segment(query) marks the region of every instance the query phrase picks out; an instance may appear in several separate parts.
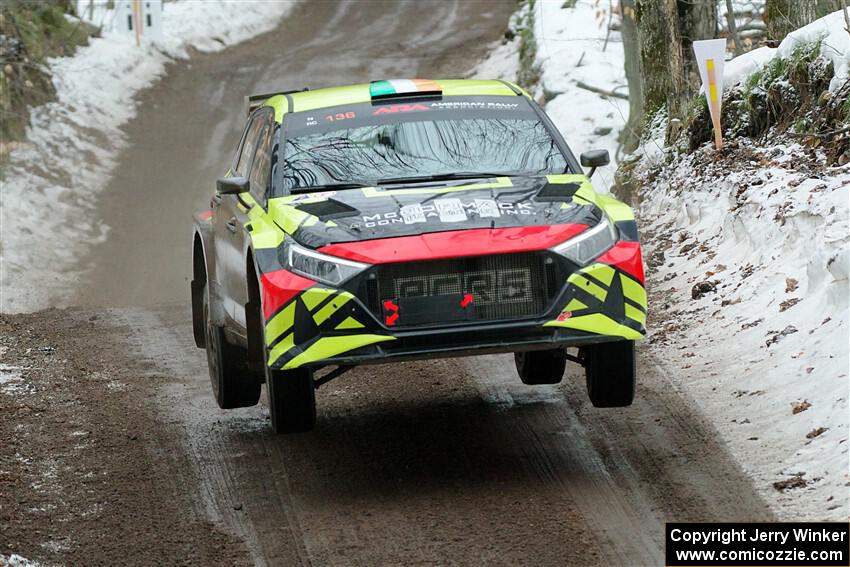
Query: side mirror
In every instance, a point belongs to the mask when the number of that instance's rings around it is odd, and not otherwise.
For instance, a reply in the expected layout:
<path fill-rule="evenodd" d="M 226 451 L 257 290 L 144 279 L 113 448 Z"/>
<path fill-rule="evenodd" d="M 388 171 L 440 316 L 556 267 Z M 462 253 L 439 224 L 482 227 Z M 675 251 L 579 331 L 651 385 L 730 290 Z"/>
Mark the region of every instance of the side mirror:
<path fill-rule="evenodd" d="M 581 154 L 580 161 L 582 166 L 592 168 L 588 174 L 588 177 L 591 177 L 597 168 L 609 165 L 610 161 L 610 156 L 608 150 L 592 150 Z"/>
<path fill-rule="evenodd" d="M 216 183 L 216 190 L 219 195 L 237 195 L 249 191 L 249 178 L 240 176 L 238 177 L 231 177 L 219 178 Z"/>

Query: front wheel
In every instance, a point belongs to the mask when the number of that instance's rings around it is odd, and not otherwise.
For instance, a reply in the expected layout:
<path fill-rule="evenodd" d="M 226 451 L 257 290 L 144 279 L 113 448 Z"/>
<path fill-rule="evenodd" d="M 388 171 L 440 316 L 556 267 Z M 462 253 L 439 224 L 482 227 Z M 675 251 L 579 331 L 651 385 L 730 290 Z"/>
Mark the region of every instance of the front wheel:
<path fill-rule="evenodd" d="M 204 329 L 205 344 L 211 384 L 215 399 L 220 408 L 225 409 L 254 406 L 258 404 L 261 392 L 261 384 L 255 373 L 248 368 L 246 354 L 244 350 L 227 342 L 223 328 L 213 324 L 210 314 L 209 297 L 209 292 L 206 288 L 203 299 Z"/>
<path fill-rule="evenodd" d="M 522 382 L 527 385 L 557 384 L 561 382 L 565 371 L 566 359 L 564 352 L 559 350 L 546 350 L 540 351 L 518 352 L 514 353 L 516 369 Z"/>
<path fill-rule="evenodd" d="M 275 433 L 294 433 L 311 431 L 314 427 L 316 414 L 315 387 L 313 377 L 313 371 L 309 369 L 279 370 L 266 369 L 266 380 L 269 402 L 270 415 L 273 429 Z"/>
<path fill-rule="evenodd" d="M 635 361 L 635 350 L 633 341 L 618 341 L 585 346 L 581 349 L 584 358 L 587 390 L 591 402 L 594 407 L 622 407 L 631 405 L 634 399 L 636 366 Z"/>

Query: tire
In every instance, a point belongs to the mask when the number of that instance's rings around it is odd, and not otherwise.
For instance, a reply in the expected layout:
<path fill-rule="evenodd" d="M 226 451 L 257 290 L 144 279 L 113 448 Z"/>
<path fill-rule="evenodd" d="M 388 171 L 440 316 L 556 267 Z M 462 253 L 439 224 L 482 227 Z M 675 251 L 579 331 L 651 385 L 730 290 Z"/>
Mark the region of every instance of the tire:
<path fill-rule="evenodd" d="M 518 352 L 514 353 L 516 368 L 522 382 L 527 385 L 557 384 L 561 382 L 565 371 L 566 361 L 564 353 L 559 350 L 546 350 L 540 351 Z"/>
<path fill-rule="evenodd" d="M 618 341 L 587 346 L 582 348 L 585 365 L 587 392 L 593 406 L 602 408 L 631 406 L 634 398 L 636 378 L 635 350 L 633 341 Z"/>
<path fill-rule="evenodd" d="M 307 432 L 312 430 L 315 424 L 316 414 L 315 387 L 313 379 L 313 371 L 309 369 L 279 370 L 270 370 L 266 370 L 266 381 L 268 392 L 270 416 L 274 432 L 278 434 Z"/>
<path fill-rule="evenodd" d="M 260 402 L 261 384 L 255 373 L 248 368 L 245 350 L 226 342 L 223 328 L 213 324 L 210 313 L 209 286 L 204 289 L 203 307 L 205 347 L 207 356 L 211 385 L 215 399 L 220 408 L 229 409 L 254 406 Z"/>

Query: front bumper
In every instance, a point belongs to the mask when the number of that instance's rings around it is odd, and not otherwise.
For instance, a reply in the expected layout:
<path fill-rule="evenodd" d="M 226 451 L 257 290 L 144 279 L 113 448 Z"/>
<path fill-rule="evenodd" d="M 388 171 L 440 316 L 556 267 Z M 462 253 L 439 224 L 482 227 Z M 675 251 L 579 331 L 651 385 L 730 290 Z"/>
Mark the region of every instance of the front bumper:
<path fill-rule="evenodd" d="M 329 365 L 355 365 L 395 361 L 541 349 L 559 348 L 619 340 L 640 340 L 645 336 L 646 298 L 642 272 L 635 269 L 640 263 L 640 247 L 634 242 L 620 242 L 594 264 L 571 270 L 561 291 L 548 305 L 544 313 L 531 319 L 469 323 L 455 323 L 442 326 L 395 328 L 385 325 L 368 306 L 350 291 L 332 288 L 283 270 L 265 274 L 261 281 L 265 318 L 265 334 L 269 365 L 272 369 L 317 368 Z"/>

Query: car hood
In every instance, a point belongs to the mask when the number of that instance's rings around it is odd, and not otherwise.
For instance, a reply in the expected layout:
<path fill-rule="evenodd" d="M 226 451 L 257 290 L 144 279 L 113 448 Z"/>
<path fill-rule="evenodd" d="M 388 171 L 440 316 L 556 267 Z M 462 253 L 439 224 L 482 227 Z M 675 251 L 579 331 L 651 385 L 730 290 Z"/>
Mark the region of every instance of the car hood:
<path fill-rule="evenodd" d="M 295 195 L 269 199 L 269 214 L 280 227 L 302 245 L 317 248 L 332 244 L 460 230 L 574 224 L 589 227 L 597 224 L 602 217 L 601 209 L 596 205 L 596 196 L 587 178 L 582 175 L 548 175 L 536 177 L 502 177 L 460 181 L 419 183 L 406 186 L 371 187 Z"/>

